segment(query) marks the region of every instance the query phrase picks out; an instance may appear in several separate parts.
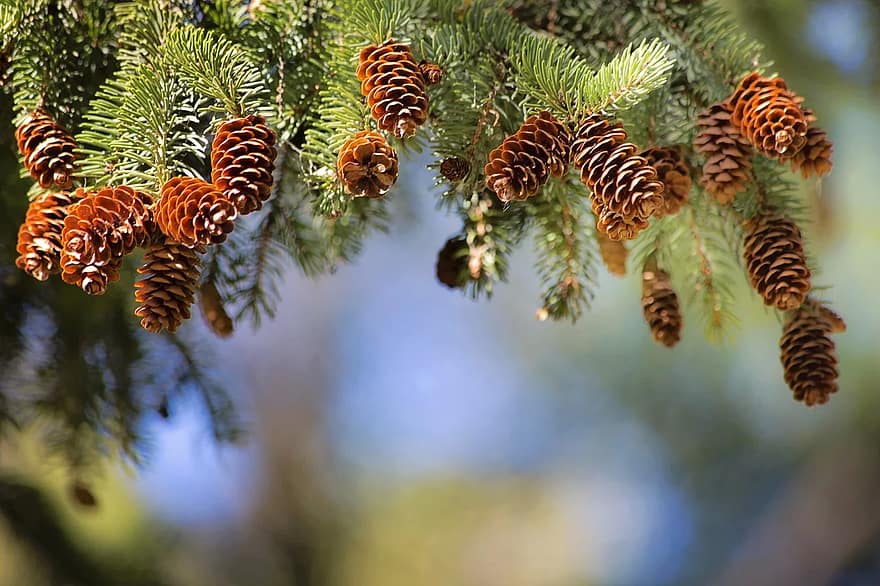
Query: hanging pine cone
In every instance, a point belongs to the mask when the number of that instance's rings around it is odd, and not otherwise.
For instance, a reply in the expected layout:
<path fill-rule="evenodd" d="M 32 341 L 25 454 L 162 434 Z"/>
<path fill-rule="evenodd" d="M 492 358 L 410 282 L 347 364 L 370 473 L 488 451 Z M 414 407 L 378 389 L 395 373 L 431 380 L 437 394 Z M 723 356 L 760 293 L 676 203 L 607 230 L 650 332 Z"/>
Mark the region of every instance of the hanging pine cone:
<path fill-rule="evenodd" d="M 227 337 L 233 333 L 234 325 L 224 306 L 219 292 L 214 284 L 212 280 L 206 280 L 199 289 L 199 305 L 204 321 L 217 337 L 223 338 Z"/>
<path fill-rule="evenodd" d="M 60 189 L 68 189 L 72 186 L 75 160 L 74 151 L 76 144 L 72 136 L 42 109 L 38 109 L 21 123 L 16 130 L 17 147 L 23 156 L 25 166 L 30 174 L 43 188 L 56 187 Z"/>
<path fill-rule="evenodd" d="M 838 390 L 837 380 L 838 376 L 836 349 L 830 334 L 845 330 L 845 325 L 841 317 L 827 308 L 809 300 L 800 308 L 790 313 L 780 340 L 781 360 L 784 370 L 784 378 L 797 401 L 802 401 L 808 406 L 823 404 Z"/>
<path fill-rule="evenodd" d="M 359 131 L 345 142 L 340 150 L 337 160 L 337 172 L 346 192 L 356 197 L 362 196 L 374 198 L 384 195 L 396 181 L 398 176 L 398 155 L 379 132 Z"/>
<path fill-rule="evenodd" d="M 523 200 L 536 194 L 549 178 L 551 174 L 558 177 L 564 174 L 568 162 L 571 137 L 569 130 L 555 119 L 549 112 L 543 111 L 526 119 L 518 131 L 507 138 L 489 154 L 488 162 L 485 166 L 486 185 L 502 201 Z"/>
<path fill-rule="evenodd" d="M 744 191 L 753 178 L 752 171 L 752 161 L 753 149 L 748 141 L 731 121 L 732 109 L 728 102 L 719 102 L 712 105 L 699 115 L 697 121 L 698 133 L 694 142 L 695 149 L 705 157 L 700 183 L 716 200 L 723 204 L 729 204 L 739 192 Z"/>
<path fill-rule="evenodd" d="M 435 85 L 441 83 L 443 76 L 443 70 L 439 65 L 422 60 L 419 64 L 419 69 L 422 75 L 426 85 Z"/>
<path fill-rule="evenodd" d="M 171 239 L 186 246 L 194 246 L 200 244 L 219 244 L 226 240 L 228 234 L 232 232 L 237 214 L 235 207 L 216 187 L 198 178 L 184 177 L 175 177 L 166 182 L 161 188 L 161 198 L 156 207 L 156 220 L 161 231 Z"/>
<path fill-rule="evenodd" d="M 250 115 L 245 117 L 229 120 L 220 125 L 213 141 L 211 150 L 212 182 L 235 206 L 239 214 L 244 215 L 260 209 L 263 203 L 270 197 L 273 183 L 274 162 L 277 155 L 275 147 L 276 136 L 263 117 L 258 115 Z"/>
<path fill-rule="evenodd" d="M 664 206 L 654 214 L 658 215 L 676 215 L 688 201 L 692 183 L 688 166 L 683 155 L 682 149 L 677 146 L 666 146 L 664 147 L 653 147 L 645 150 L 640 153 L 657 172 L 658 177 L 664 185 Z"/>
<path fill-rule="evenodd" d="M 426 121 L 428 110 L 428 100 L 422 73 L 408 45 L 389 40 L 379 45 L 369 45 L 360 52 L 357 74 L 358 80 L 362 81 L 361 92 L 367 99 L 372 116 L 380 129 L 390 132 L 396 137 L 401 138 L 412 136 L 418 127 Z"/>
<path fill-rule="evenodd" d="M 801 233 L 798 227 L 794 222 L 777 215 L 759 215 L 748 222 L 744 246 L 744 255 L 751 285 L 763 297 L 765 305 L 774 306 L 782 310 L 790 310 L 800 307 L 811 288 L 811 273 L 806 261 Z"/>
<path fill-rule="evenodd" d="M 122 259 L 137 247 L 146 245 L 155 233 L 156 229 L 151 210 L 152 200 L 150 196 L 126 186 L 103 188 L 90 194 L 80 187 L 73 198 L 80 200 L 68 207 L 62 234 L 62 251 L 60 259 L 62 278 L 66 283 L 76 285 L 89 294 L 96 295 L 103 294 L 108 284 L 117 280 Z"/>
<path fill-rule="evenodd" d="M 658 179 L 656 170 L 642 157 L 636 154 L 637 147 L 626 141 L 627 135 L 621 124 L 611 124 L 597 115 L 592 115 L 580 125 L 575 135 L 571 150 L 571 159 L 580 171 L 581 180 L 592 192 L 592 208 L 597 217 L 597 227 L 613 240 L 632 239 L 648 225 L 648 219 L 659 210 L 664 209 L 663 183 Z"/>
<path fill-rule="evenodd" d="M 164 330 L 175 332 L 182 322 L 191 316 L 190 308 L 193 303 L 200 273 L 200 264 L 198 253 L 205 253 L 205 247 L 201 245 L 191 247 L 168 240 L 161 240 L 149 247 L 144 256 L 142 265 L 137 271 L 145 277 L 135 283 L 135 299 L 140 304 L 135 311 L 135 315 L 141 318 L 141 326 L 149 332 L 158 333 Z"/>
<path fill-rule="evenodd" d="M 831 158 L 833 151 L 833 144 L 828 139 L 825 131 L 817 127 L 811 127 L 807 130 L 805 146 L 791 159 L 792 168 L 799 171 L 804 178 L 812 176 L 822 177 L 832 170 L 832 163 Z"/>
<path fill-rule="evenodd" d="M 436 275 L 438 280 L 449 288 L 459 288 L 464 286 L 468 279 L 469 247 L 465 238 L 456 237 L 448 240 L 438 254 L 436 265 Z"/>
<path fill-rule="evenodd" d="M 773 158 L 789 158 L 795 156 L 805 143 L 808 125 L 800 105 L 803 100 L 788 89 L 782 78 L 765 78 L 754 72 L 744 78 L 730 99 L 733 110 L 731 120 L 733 124 L 739 127 L 741 132 L 760 153 Z"/>
<path fill-rule="evenodd" d="M 61 272 L 60 258 L 62 247 L 62 232 L 67 211 L 72 202 L 70 194 L 47 192 L 34 199 L 29 205 L 24 222 L 19 229 L 16 251 L 20 254 L 16 260 L 16 266 L 39 281 L 46 281 L 50 275 Z"/>
<path fill-rule="evenodd" d="M 601 258 L 606 267 L 610 273 L 616 276 L 626 276 L 626 262 L 628 255 L 628 250 L 625 244 L 620 241 L 611 240 L 607 235 L 602 232 L 597 230 L 596 235 Z"/>
<path fill-rule="evenodd" d="M 463 179 L 469 174 L 471 167 L 470 162 L 462 157 L 452 156 L 444 159 L 441 163 L 440 168 L 440 172 L 443 177 L 450 181 L 459 181 Z"/>
<path fill-rule="evenodd" d="M 644 317 L 650 328 L 653 338 L 658 342 L 668 347 L 673 347 L 679 342 L 683 323 L 682 316 L 677 295 L 672 286 L 669 276 L 663 271 L 650 266 L 643 271 L 642 288 L 642 303 Z"/>

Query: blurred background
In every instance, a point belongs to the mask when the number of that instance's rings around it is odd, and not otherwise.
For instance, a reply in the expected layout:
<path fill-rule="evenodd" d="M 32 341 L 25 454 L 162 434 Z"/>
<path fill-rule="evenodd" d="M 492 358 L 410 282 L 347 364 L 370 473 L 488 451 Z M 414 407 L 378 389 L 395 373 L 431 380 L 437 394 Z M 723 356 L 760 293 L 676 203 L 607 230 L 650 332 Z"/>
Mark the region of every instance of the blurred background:
<path fill-rule="evenodd" d="M 804 185 L 805 197 L 816 199 L 816 225 L 809 233 L 823 269 L 816 282 L 833 287 L 821 295 L 848 319 L 849 332 L 836 338 L 841 364 L 840 392 L 826 406 L 811 410 L 793 401 L 783 382 L 778 354 L 779 322 L 741 282 L 740 326 L 718 345 L 707 344 L 695 317 L 685 321 L 684 341 L 672 351 L 653 343 L 641 316 L 639 276 L 601 277 L 592 310 L 576 325 L 535 321 L 539 292 L 528 245 L 511 260 L 511 279 L 488 301 L 474 302 L 435 282 L 435 253 L 458 226 L 436 211 L 426 160 L 410 161 L 395 192 L 391 234 L 372 237 L 358 261 L 316 281 L 292 271 L 283 278 L 277 317 L 218 342 L 196 316 L 184 331 L 209 373 L 227 389 L 235 406 L 218 405 L 208 392 L 185 393 L 200 381 L 169 375 L 160 355 L 152 375 L 157 407 L 137 432 L 144 458 L 133 467 L 113 452 L 78 485 L 64 466 L 45 454 L 33 426 L 9 434 L 0 448 L 0 585 L 100 584 L 409 586 L 740 585 L 880 585 L 880 399 L 878 391 L 880 308 L 871 300 L 880 288 L 877 255 L 880 250 L 880 9 L 875 0 L 747 0 L 727 2 L 744 26 L 764 43 L 779 72 L 816 112 L 835 144 L 835 171 L 820 185 Z M 11 242 L 23 211 L 24 183 L 5 186 L 2 240 Z M 23 339 L 1 341 L 0 354 L 40 339 L 40 320 L 30 320 Z M 216 414 L 233 408 L 241 431 L 216 429 Z M 29 365 L 13 364 L 1 375 L 12 394 L 18 377 Z M 7 292 L 19 282 L 0 271 Z M 90 324 L 79 323 L 72 336 L 86 336 Z"/>

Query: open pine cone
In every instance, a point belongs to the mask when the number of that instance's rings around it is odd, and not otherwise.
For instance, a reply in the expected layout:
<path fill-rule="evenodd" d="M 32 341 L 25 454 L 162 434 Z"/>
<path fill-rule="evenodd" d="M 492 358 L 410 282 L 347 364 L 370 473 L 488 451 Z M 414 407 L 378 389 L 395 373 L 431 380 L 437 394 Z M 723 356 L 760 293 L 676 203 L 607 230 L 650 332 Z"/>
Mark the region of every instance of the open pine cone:
<path fill-rule="evenodd" d="M 70 188 L 73 182 L 74 165 L 76 144 L 72 136 L 62 127 L 44 110 L 38 109 L 21 123 L 16 130 L 16 139 L 19 150 L 23 156 L 25 166 L 30 174 L 43 188 L 56 187 L 63 190 Z"/>
<path fill-rule="evenodd" d="M 60 260 L 62 247 L 62 232 L 67 211 L 72 202 L 70 195 L 63 192 L 47 192 L 34 199 L 29 205 L 25 219 L 19 230 L 16 250 L 19 255 L 16 261 L 16 266 L 39 281 L 46 281 L 50 275 L 61 272 Z"/>
<path fill-rule="evenodd" d="M 740 132 L 738 127 L 731 122 L 732 108 L 727 101 L 713 104 L 699 115 L 697 121 L 698 133 L 694 141 L 694 148 L 706 158 L 702 170 L 701 185 L 718 201 L 723 204 L 729 204 L 739 192 L 744 191 L 753 178 L 751 157 L 754 153 L 752 146 Z"/>
<path fill-rule="evenodd" d="M 137 271 L 145 277 L 135 283 L 135 299 L 139 304 L 134 313 L 141 318 L 141 326 L 149 332 L 158 333 L 164 330 L 175 332 L 182 322 L 190 318 L 200 273 L 200 264 L 198 253 L 205 253 L 205 247 L 201 245 L 190 247 L 165 239 L 161 239 L 146 250 L 141 267 Z"/>
<path fill-rule="evenodd" d="M 806 261 L 801 233 L 796 223 L 780 216 L 770 214 L 757 216 L 749 221 L 744 244 L 744 255 L 750 282 L 755 290 L 763 297 L 765 304 L 783 310 L 790 310 L 800 307 L 811 289 L 811 273 Z"/>
<path fill-rule="evenodd" d="M 401 138 L 412 136 L 418 127 L 426 121 L 428 112 L 428 101 L 422 72 L 416 62 L 408 45 L 389 40 L 379 45 L 369 45 L 360 51 L 357 79 L 362 81 L 361 92 L 367 99 L 372 116 L 380 129 L 390 132 L 396 137 Z"/>
<path fill-rule="evenodd" d="M 658 177 L 664 185 L 664 206 L 656 211 L 655 215 L 676 215 L 688 201 L 692 183 L 689 169 L 680 146 L 669 146 L 648 148 L 640 153 L 657 172 Z"/>
<path fill-rule="evenodd" d="M 642 301 L 644 317 L 650 328 L 653 338 L 658 342 L 668 347 L 674 347 L 680 340 L 683 321 L 678 298 L 667 273 L 652 267 L 648 267 L 643 271 L 642 286 Z"/>
<path fill-rule="evenodd" d="M 803 111 L 800 105 L 804 100 L 789 90 L 782 78 L 764 78 L 754 71 L 743 79 L 729 101 L 733 109 L 731 120 L 758 151 L 771 158 L 790 158 L 796 155 L 805 144 L 808 125 Z"/>
<path fill-rule="evenodd" d="M 831 338 L 832 333 L 845 331 L 846 327 L 842 318 L 830 309 L 811 300 L 807 300 L 802 307 L 790 313 L 780 340 L 781 360 L 784 370 L 784 377 L 796 400 L 802 401 L 808 406 L 823 404 L 838 390 L 838 375 L 835 343 Z"/>
<path fill-rule="evenodd" d="M 235 206 L 214 186 L 198 178 L 184 177 L 175 177 L 166 182 L 161 188 L 161 196 L 156 209 L 156 220 L 161 231 L 174 241 L 187 246 L 205 245 L 222 243 L 233 230 L 237 212 Z"/>
<path fill-rule="evenodd" d="M 359 131 L 345 142 L 337 157 L 337 170 L 338 176 L 346 192 L 356 197 L 362 196 L 374 198 L 383 196 L 396 181 L 398 176 L 398 159 L 397 154 L 380 133 L 369 131 Z"/>
<path fill-rule="evenodd" d="M 258 115 L 250 115 L 245 117 L 228 120 L 220 125 L 213 141 L 211 150 L 212 182 L 235 206 L 239 214 L 244 215 L 260 209 L 265 201 L 270 197 L 273 183 L 274 162 L 277 155 L 275 147 L 276 136 L 263 117 Z"/>

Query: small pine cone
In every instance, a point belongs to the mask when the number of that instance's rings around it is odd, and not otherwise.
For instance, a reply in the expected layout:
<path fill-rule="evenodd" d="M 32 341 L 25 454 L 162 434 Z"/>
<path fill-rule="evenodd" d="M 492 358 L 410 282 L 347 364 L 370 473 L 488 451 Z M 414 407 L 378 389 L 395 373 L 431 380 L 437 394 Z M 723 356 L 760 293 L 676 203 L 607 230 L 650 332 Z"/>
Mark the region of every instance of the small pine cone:
<path fill-rule="evenodd" d="M 466 239 L 460 237 L 456 237 L 448 240 L 438 254 L 436 265 L 436 275 L 438 280 L 443 284 L 450 288 L 460 288 L 466 283 L 468 278 L 469 248 Z"/>
<path fill-rule="evenodd" d="M 151 209 L 152 199 L 149 195 L 124 186 L 102 188 L 96 192 L 88 193 L 81 188 L 76 191 L 75 198 L 80 200 L 68 208 L 62 233 L 62 251 L 60 259 L 63 281 L 81 287 L 87 294 L 98 295 L 103 294 L 108 284 L 119 279 L 119 270 L 123 257 L 129 254 L 137 247 L 147 245 L 156 231 Z"/>
<path fill-rule="evenodd" d="M 422 73 L 412 54 L 410 46 L 390 40 L 378 45 L 369 45 L 360 52 L 357 74 L 358 80 L 362 81 L 361 92 L 367 99 L 372 116 L 380 129 L 390 132 L 396 137 L 401 138 L 412 136 L 418 127 L 426 121 L 428 112 L 428 100 Z"/>
<path fill-rule="evenodd" d="M 379 132 L 359 131 L 345 142 L 340 150 L 337 160 L 337 172 L 346 192 L 356 197 L 363 196 L 373 198 L 383 196 L 396 181 L 398 176 L 398 155 Z"/>
<path fill-rule="evenodd" d="M 642 303 L 644 317 L 650 328 L 653 338 L 658 342 L 668 347 L 672 347 L 679 343 L 683 322 L 682 316 L 677 295 L 673 288 L 669 277 L 664 271 L 653 268 L 646 268 L 643 273 L 642 286 Z"/>
<path fill-rule="evenodd" d="M 444 159 L 441 163 L 440 168 L 440 172 L 443 177 L 450 181 L 459 181 L 463 179 L 470 173 L 471 165 L 469 161 L 463 158 L 456 156 L 452 156 Z"/>
<path fill-rule="evenodd" d="M 441 83 L 443 76 L 443 69 L 438 65 L 424 60 L 419 63 L 419 69 L 422 75 L 426 85 L 435 85 Z"/>
<path fill-rule="evenodd" d="M 212 281 L 208 280 L 203 283 L 199 291 L 199 305 L 204 321 L 214 333 L 216 335 L 221 338 L 225 338 L 232 334 L 234 329 L 234 325 L 232 320 L 226 311 L 219 293 L 216 287 Z"/>
<path fill-rule="evenodd" d="M 811 288 L 811 273 L 806 261 L 801 233 L 798 227 L 794 222 L 777 215 L 759 215 L 748 222 L 744 246 L 744 254 L 751 286 L 763 297 L 765 305 L 774 306 L 782 310 L 796 309 L 802 305 Z"/>
<path fill-rule="evenodd" d="M 136 316 L 141 317 L 141 326 L 149 332 L 158 333 L 164 330 L 175 332 L 182 322 L 191 316 L 190 308 L 193 303 L 200 273 L 200 263 L 198 254 L 206 252 L 204 246 L 198 245 L 191 247 L 168 240 L 160 241 L 149 247 L 144 256 L 142 265 L 137 271 L 145 277 L 135 283 L 135 298 L 139 305 L 134 312 Z"/>
<path fill-rule="evenodd" d="M 161 197 L 156 207 L 156 220 L 161 231 L 171 239 L 186 246 L 194 246 L 200 244 L 219 244 L 226 240 L 228 234 L 232 232 L 237 214 L 235 206 L 214 186 L 198 178 L 184 177 L 175 177 L 166 182 L 161 188 Z"/>
<path fill-rule="evenodd" d="M 612 240 L 603 232 L 597 231 L 597 240 L 601 258 L 606 267 L 610 273 L 616 276 L 626 276 L 626 262 L 628 255 L 628 250 L 624 242 Z"/>
<path fill-rule="evenodd" d="M 723 204 L 731 203 L 735 196 L 746 189 L 748 183 L 752 181 L 752 161 L 753 149 L 748 141 L 731 121 L 732 109 L 728 102 L 719 102 L 712 105 L 698 116 L 697 125 L 698 133 L 694 141 L 694 148 L 705 157 L 700 183 L 716 200 Z"/>
<path fill-rule="evenodd" d="M 571 160 L 579 168 L 581 181 L 592 190 L 592 206 L 598 220 L 598 227 L 614 240 L 631 239 L 648 225 L 647 219 L 660 210 L 665 209 L 664 186 L 657 176 L 657 172 L 646 159 L 636 154 L 637 147 L 626 141 L 627 135 L 621 124 L 612 124 L 594 114 L 581 124 L 575 135 L 571 150 Z"/>
<path fill-rule="evenodd" d="M 836 349 L 830 334 L 846 329 L 843 320 L 833 311 L 809 299 L 803 306 L 791 313 L 784 327 L 780 341 L 781 361 L 783 365 L 785 382 L 792 391 L 795 399 L 811 406 L 826 403 L 838 389 L 837 379 L 838 375 Z"/>
<path fill-rule="evenodd" d="M 43 188 L 56 187 L 60 189 L 67 189 L 71 187 L 73 179 L 76 142 L 70 134 L 42 109 L 38 109 L 21 123 L 16 130 L 16 137 L 18 148 L 24 159 L 24 163 L 29 173 Z"/>
<path fill-rule="evenodd" d="M 811 126 L 807 131 L 806 138 L 806 143 L 803 147 L 791 160 L 792 168 L 800 171 L 803 177 L 815 176 L 820 177 L 825 175 L 832 170 L 832 163 L 831 158 L 833 151 L 833 143 L 828 140 L 826 132 L 820 128 Z"/>
<path fill-rule="evenodd" d="M 528 118 L 517 132 L 507 138 L 489 154 L 488 162 L 485 166 L 486 185 L 503 202 L 514 200 L 523 200 L 536 194 L 549 178 L 551 174 L 560 178 L 564 173 L 568 162 L 571 137 L 569 130 L 548 112 L 544 111 Z"/>
<path fill-rule="evenodd" d="M 72 201 L 70 194 L 47 192 L 34 199 L 29 205 L 24 222 L 19 229 L 16 251 L 19 255 L 15 262 L 18 267 L 39 281 L 46 281 L 50 275 L 61 272 L 60 260 L 62 248 L 62 233 L 65 218 Z"/>
<path fill-rule="evenodd" d="M 666 146 L 664 147 L 654 147 L 644 150 L 640 155 L 646 159 L 650 165 L 656 169 L 658 177 L 664 184 L 664 207 L 657 211 L 657 215 L 676 215 L 688 201 L 692 183 L 689 169 L 681 148 L 677 146 Z"/>
<path fill-rule="evenodd" d="M 731 120 L 733 124 L 739 127 L 741 132 L 760 153 L 772 158 L 789 158 L 795 156 L 805 144 L 808 124 L 801 106 L 803 99 L 791 92 L 781 78 L 765 78 L 754 72 L 744 78 L 730 99 L 733 110 Z"/>
<path fill-rule="evenodd" d="M 251 115 L 230 120 L 220 125 L 212 143 L 211 156 L 212 172 L 211 176 L 212 182 L 235 206 L 239 214 L 244 215 L 261 209 L 263 203 L 270 197 L 273 183 L 274 162 L 277 155 L 275 146 L 276 134 L 267 124 L 264 117 L 257 115 Z"/>

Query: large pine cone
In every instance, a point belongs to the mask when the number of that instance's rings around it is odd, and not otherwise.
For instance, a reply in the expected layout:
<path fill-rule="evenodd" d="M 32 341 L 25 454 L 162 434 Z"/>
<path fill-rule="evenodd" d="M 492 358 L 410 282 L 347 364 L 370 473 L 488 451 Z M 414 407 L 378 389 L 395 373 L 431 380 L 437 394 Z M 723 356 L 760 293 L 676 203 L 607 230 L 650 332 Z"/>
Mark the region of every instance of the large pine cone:
<path fill-rule="evenodd" d="M 201 285 L 199 292 L 199 305 L 204 321 L 217 337 L 223 338 L 227 337 L 233 333 L 234 327 L 233 321 L 230 317 L 225 308 L 218 290 L 212 281 L 208 280 Z"/>
<path fill-rule="evenodd" d="M 75 285 L 92 295 L 103 294 L 108 284 L 117 280 L 122 259 L 136 248 L 147 244 L 155 233 L 155 225 L 151 211 L 152 199 L 149 195 L 125 186 L 103 188 L 90 194 L 81 188 L 76 191 L 75 198 L 80 200 L 69 206 L 62 233 L 62 250 L 61 257 L 62 279 L 67 283 Z"/>
<path fill-rule="evenodd" d="M 39 281 L 46 281 L 50 275 L 61 272 L 60 260 L 62 247 L 62 233 L 65 218 L 72 201 L 70 194 L 47 192 L 34 199 L 29 205 L 24 222 L 19 229 L 16 251 L 19 255 L 15 262 L 18 267 Z"/>
<path fill-rule="evenodd" d="M 800 105 L 803 100 L 788 89 L 782 78 L 765 78 L 754 72 L 744 78 L 730 99 L 733 110 L 731 120 L 758 151 L 771 158 L 789 158 L 795 156 L 805 144 L 808 125 L 803 111 Z"/>
<path fill-rule="evenodd" d="M 846 326 L 841 317 L 826 307 L 809 300 L 799 309 L 790 313 L 780 340 L 781 360 L 784 370 L 784 378 L 797 401 L 802 401 L 808 406 L 827 403 L 831 394 L 838 392 L 838 379 L 836 348 L 830 334 L 844 331 Z"/>
<path fill-rule="evenodd" d="M 239 214 L 244 215 L 260 209 L 263 203 L 270 197 L 273 183 L 274 162 L 277 155 L 275 146 L 276 136 L 263 117 L 257 114 L 225 121 L 218 129 L 212 144 L 211 156 L 212 172 L 211 176 L 213 184 L 234 204 Z"/>
<path fill-rule="evenodd" d="M 484 170 L 486 178 L 486 186 L 495 193 L 501 201 L 523 200 L 536 194 L 549 178 L 551 174 L 558 177 L 564 174 L 568 162 L 571 137 L 569 130 L 555 119 L 549 112 L 543 111 L 526 119 L 517 132 L 507 138 L 489 154 Z"/>
<path fill-rule="evenodd" d="M 592 191 L 592 208 L 597 217 L 597 227 L 613 240 L 632 239 L 648 225 L 648 219 L 658 211 L 665 209 L 664 186 L 657 176 L 657 172 L 646 159 L 636 154 L 638 147 L 626 141 L 627 135 L 621 124 L 612 124 L 593 114 L 577 129 L 571 149 L 571 161 L 579 168 L 581 181 Z"/>
<path fill-rule="evenodd" d="M 141 326 L 149 332 L 158 333 L 164 329 L 170 332 L 176 331 L 183 321 L 190 318 L 191 314 L 190 308 L 193 303 L 200 273 L 200 263 L 198 254 L 206 252 L 203 245 L 192 247 L 166 240 L 154 244 L 147 249 L 138 272 L 145 277 L 135 283 L 135 299 L 139 304 L 134 313 L 141 318 Z"/>
<path fill-rule="evenodd" d="M 683 319 L 677 295 L 673 288 L 668 274 L 661 270 L 650 267 L 644 270 L 642 282 L 642 302 L 644 318 L 648 324 L 654 340 L 668 347 L 673 347 L 680 341 Z"/>
<path fill-rule="evenodd" d="M 723 204 L 729 204 L 739 192 L 744 191 L 753 178 L 752 171 L 752 161 L 753 149 L 748 141 L 731 121 L 732 109 L 728 102 L 719 102 L 712 105 L 699 115 L 697 121 L 698 133 L 694 141 L 694 148 L 706 158 L 702 171 L 701 184 L 716 200 Z"/>
<path fill-rule="evenodd" d="M 795 309 L 801 306 L 811 288 L 811 273 L 806 261 L 801 233 L 798 227 L 794 222 L 777 215 L 759 215 L 748 222 L 744 246 L 744 255 L 751 285 L 763 298 L 765 304 L 783 310 Z"/>
<path fill-rule="evenodd" d="M 367 99 L 372 116 L 380 129 L 390 132 L 399 138 L 412 136 L 418 127 L 426 121 L 428 112 L 428 102 L 423 75 L 413 56 L 409 46 L 389 40 L 379 45 L 369 45 L 360 52 L 357 78 L 362 81 L 361 92 Z"/>
<path fill-rule="evenodd" d="M 396 181 L 398 176 L 398 155 L 379 132 L 359 131 L 345 142 L 340 150 L 337 160 L 337 172 L 346 192 L 356 197 L 362 196 L 374 198 L 384 195 Z"/>
<path fill-rule="evenodd" d="M 43 110 L 39 109 L 25 119 L 16 130 L 17 147 L 23 156 L 25 166 L 30 174 L 43 188 L 56 187 L 60 189 L 69 189 L 73 182 L 74 164 L 76 143 L 71 135 Z"/>
<path fill-rule="evenodd" d="M 450 288 L 459 288 L 464 286 L 468 279 L 469 247 L 465 238 L 455 237 L 448 240 L 438 254 L 436 264 L 436 278 L 443 284 Z"/>
<path fill-rule="evenodd" d="M 160 199 L 156 207 L 156 220 L 161 231 L 174 241 L 187 246 L 218 244 L 226 240 L 228 234 L 232 232 L 237 214 L 235 206 L 216 187 L 198 178 L 184 177 L 176 177 L 171 179 L 162 186 Z"/>
<path fill-rule="evenodd" d="M 654 214 L 658 215 L 676 215 L 688 201 L 692 184 L 689 167 L 686 162 L 681 148 L 677 146 L 650 147 L 640 153 L 657 172 L 658 177 L 664 185 L 664 206 Z"/>
<path fill-rule="evenodd" d="M 607 235 L 602 232 L 597 230 L 596 235 L 601 258 L 606 267 L 611 274 L 617 276 L 626 276 L 626 262 L 628 255 L 628 250 L 625 244 L 621 241 L 611 240 Z"/>

